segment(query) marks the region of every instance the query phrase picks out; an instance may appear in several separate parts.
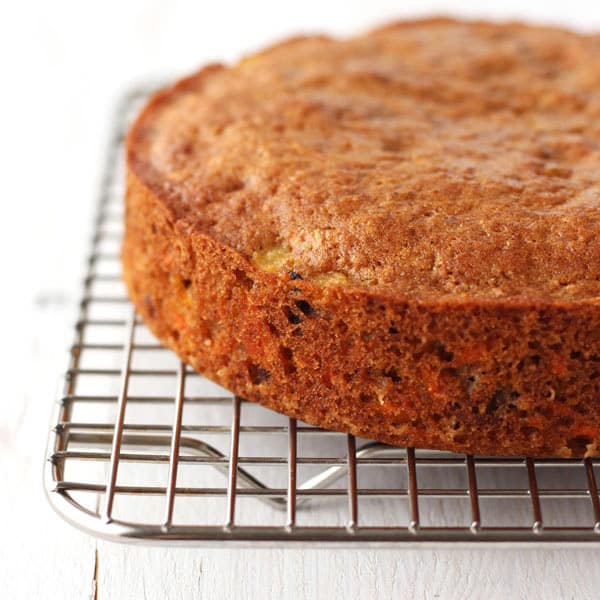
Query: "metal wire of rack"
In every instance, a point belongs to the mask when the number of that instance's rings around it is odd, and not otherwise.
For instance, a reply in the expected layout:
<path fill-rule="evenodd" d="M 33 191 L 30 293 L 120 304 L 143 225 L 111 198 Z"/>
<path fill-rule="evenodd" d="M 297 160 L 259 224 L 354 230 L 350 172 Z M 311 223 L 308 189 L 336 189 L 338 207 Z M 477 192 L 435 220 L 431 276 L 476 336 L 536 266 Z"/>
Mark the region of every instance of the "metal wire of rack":
<path fill-rule="evenodd" d="M 395 448 L 312 427 L 243 401 L 193 372 L 153 338 L 127 300 L 119 270 L 123 185 L 122 143 L 127 124 L 148 92 L 138 89 L 125 98 L 118 112 L 103 182 L 88 271 L 68 367 L 53 418 L 44 477 L 46 493 L 53 507 L 70 523 L 93 534 L 114 540 L 197 544 L 227 542 L 280 544 L 286 542 L 357 544 L 405 546 L 425 542 L 600 542 L 600 504 L 596 474 L 600 459 L 546 459 L 467 456 L 408 448 Z"/>

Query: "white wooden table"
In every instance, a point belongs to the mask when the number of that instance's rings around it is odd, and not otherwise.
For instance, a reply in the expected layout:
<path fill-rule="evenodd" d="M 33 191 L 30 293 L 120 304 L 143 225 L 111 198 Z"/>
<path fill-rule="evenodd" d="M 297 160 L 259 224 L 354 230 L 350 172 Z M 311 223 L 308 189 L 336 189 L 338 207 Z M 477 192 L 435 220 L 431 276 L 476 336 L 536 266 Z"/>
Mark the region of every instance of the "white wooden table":
<path fill-rule="evenodd" d="M 2 307 L 2 419 L 0 425 L 0 454 L 2 534 L 0 541 L 0 594 L 5 598 L 288 598 L 380 597 L 421 598 L 598 598 L 600 586 L 600 550 L 587 548 L 549 549 L 513 549 L 447 548 L 421 550 L 150 548 L 118 545 L 93 539 L 71 528 L 52 512 L 43 496 L 41 475 L 51 404 L 59 374 L 64 370 L 81 277 L 110 109 L 119 92 L 130 82 L 163 73 L 176 75 L 211 59 L 228 59 L 283 35 L 303 30 L 354 31 L 391 16 L 394 2 L 342 3 L 303 2 L 284 7 L 274 2 L 234 6 L 224 2 L 208 6 L 138 1 L 129 3 L 105 2 L 100 4 L 23 2 L 6 9 L 0 23 L 0 55 L 3 61 L 3 104 L 0 112 L 4 219 L 0 219 L 0 252 L 3 278 Z M 565 21 L 583 27 L 600 29 L 600 6 L 590 2 L 573 4 L 504 2 L 492 15 L 528 16 Z M 404 2 L 404 10 L 417 9 L 449 10 L 445 3 Z M 478 2 L 463 2 L 463 11 L 474 13 Z"/>

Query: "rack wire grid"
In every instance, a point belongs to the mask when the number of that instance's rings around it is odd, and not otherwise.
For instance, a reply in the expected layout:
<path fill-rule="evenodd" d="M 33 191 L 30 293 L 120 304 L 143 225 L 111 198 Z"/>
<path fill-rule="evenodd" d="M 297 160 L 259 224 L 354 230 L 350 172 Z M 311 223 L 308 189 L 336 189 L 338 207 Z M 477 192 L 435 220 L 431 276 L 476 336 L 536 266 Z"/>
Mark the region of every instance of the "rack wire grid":
<path fill-rule="evenodd" d="M 55 409 L 44 478 L 47 495 L 54 508 L 70 523 L 96 535 L 115 540 L 196 544 L 224 542 L 281 544 L 287 542 L 387 545 L 403 546 L 425 542 L 600 542 L 600 504 L 595 474 L 600 459 L 546 459 L 469 456 L 407 448 L 392 447 L 309 426 L 235 397 L 191 370 L 157 342 L 137 316 L 127 298 L 120 276 L 119 249 L 122 232 L 124 182 L 123 143 L 126 127 L 149 91 L 139 88 L 124 98 L 117 113 L 100 199 L 87 276 L 68 367 Z"/>

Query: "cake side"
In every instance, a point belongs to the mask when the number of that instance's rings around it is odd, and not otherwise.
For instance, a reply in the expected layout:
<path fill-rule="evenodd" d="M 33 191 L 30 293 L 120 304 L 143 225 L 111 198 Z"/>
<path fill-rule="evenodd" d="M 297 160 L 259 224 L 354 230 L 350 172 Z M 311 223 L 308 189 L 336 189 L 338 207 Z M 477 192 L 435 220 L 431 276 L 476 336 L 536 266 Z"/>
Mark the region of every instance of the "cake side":
<path fill-rule="evenodd" d="M 597 454 L 600 435 L 600 313 L 595 302 L 461 301 L 423 302 L 336 285 L 326 286 L 296 278 L 295 274 L 272 274 L 259 270 L 242 255 L 177 220 L 162 200 L 130 171 L 127 186 L 127 220 L 123 254 L 125 280 L 135 306 L 156 336 L 199 372 L 241 396 L 312 424 L 390 443 L 483 454 L 554 456 L 580 456 Z"/>

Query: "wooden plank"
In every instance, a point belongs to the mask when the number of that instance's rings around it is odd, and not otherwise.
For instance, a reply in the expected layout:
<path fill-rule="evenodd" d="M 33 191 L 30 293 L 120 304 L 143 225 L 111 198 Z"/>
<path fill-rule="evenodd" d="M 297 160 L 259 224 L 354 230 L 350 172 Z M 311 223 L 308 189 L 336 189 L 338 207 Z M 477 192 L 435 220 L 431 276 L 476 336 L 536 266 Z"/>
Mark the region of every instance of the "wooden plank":
<path fill-rule="evenodd" d="M 129 546 L 113 546 L 100 542 L 99 596 L 100 600 L 118 600 L 122 598 L 175 599 L 261 598 L 311 600 L 318 598 L 399 598 L 463 600 L 467 598 L 525 598 L 532 600 L 551 598 L 594 599 L 600 584 L 600 571 L 585 567 L 599 558 L 598 552 L 580 549 L 568 551 L 544 550 L 402 550 L 315 550 L 239 549 L 235 550 L 142 548 Z"/>

